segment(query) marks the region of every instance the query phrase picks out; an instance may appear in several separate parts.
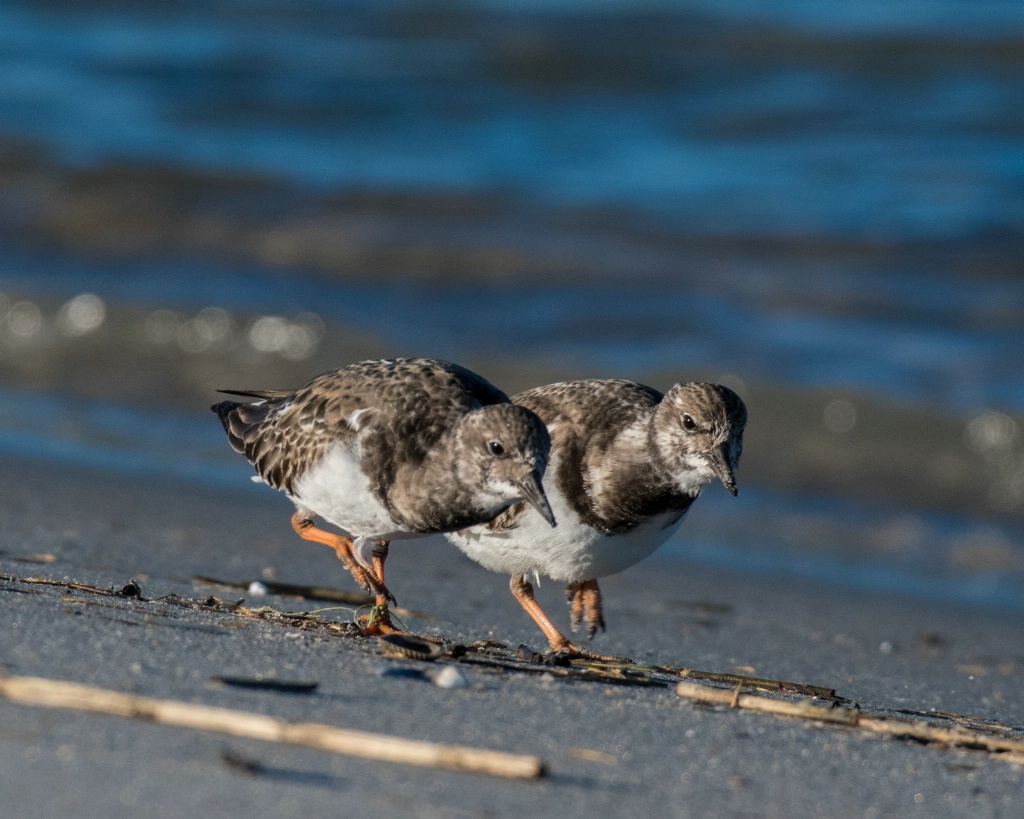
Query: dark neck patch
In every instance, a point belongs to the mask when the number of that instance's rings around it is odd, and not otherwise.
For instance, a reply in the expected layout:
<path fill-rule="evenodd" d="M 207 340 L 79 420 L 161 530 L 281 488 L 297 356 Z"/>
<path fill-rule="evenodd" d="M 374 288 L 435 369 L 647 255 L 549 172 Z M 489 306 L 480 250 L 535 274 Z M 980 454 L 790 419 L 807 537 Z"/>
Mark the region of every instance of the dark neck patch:
<path fill-rule="evenodd" d="M 621 534 L 630 531 L 655 516 L 674 511 L 681 515 L 689 509 L 697 496 L 682 493 L 652 461 L 648 461 L 623 467 L 605 475 L 605 484 L 599 492 L 593 489 L 589 493 L 584 484 L 582 494 L 575 486 L 573 495 L 566 495 L 566 499 L 587 525 L 607 535 Z"/>

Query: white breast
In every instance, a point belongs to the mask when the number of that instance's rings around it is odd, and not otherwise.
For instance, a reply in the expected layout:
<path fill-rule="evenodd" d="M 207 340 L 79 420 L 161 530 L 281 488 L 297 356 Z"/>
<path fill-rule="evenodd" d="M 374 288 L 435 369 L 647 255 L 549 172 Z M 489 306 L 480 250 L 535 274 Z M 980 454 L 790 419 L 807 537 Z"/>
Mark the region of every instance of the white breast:
<path fill-rule="evenodd" d="M 379 540 L 392 540 L 423 536 L 400 526 L 393 521 L 386 508 L 371 491 L 369 480 L 360 467 L 358 452 L 340 443 L 335 446 L 297 481 L 290 496 L 299 508 L 323 518 L 356 540 L 357 554 L 363 563 L 368 546 Z"/>
<path fill-rule="evenodd" d="M 584 524 L 576 513 L 568 506 L 560 493 L 547 484 L 546 491 L 558 525 L 553 528 L 531 507 L 520 519 L 517 528 L 503 532 L 496 532 L 480 526 L 445 536 L 469 557 L 489 569 L 507 574 L 542 575 L 558 581 L 570 582 L 601 577 L 617 573 L 648 557 L 674 533 L 685 516 L 674 511 L 653 517 L 631 531 L 618 535 L 606 536 Z M 557 464 L 551 462 L 546 474 L 556 474 Z"/>

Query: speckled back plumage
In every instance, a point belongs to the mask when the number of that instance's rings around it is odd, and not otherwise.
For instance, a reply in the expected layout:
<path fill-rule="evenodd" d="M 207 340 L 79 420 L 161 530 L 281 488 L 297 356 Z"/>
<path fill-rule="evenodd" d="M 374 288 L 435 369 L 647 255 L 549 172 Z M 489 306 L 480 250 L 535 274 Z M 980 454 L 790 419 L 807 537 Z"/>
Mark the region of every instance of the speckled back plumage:
<path fill-rule="evenodd" d="M 623 430 L 651 418 L 666 396 L 652 388 L 626 380 L 584 380 L 558 383 L 522 392 L 511 400 L 537 413 L 551 431 L 553 452 L 557 452 L 557 465 L 548 479 L 585 524 L 606 535 L 626 533 L 654 515 L 675 511 L 681 517 L 697 497 L 696 492 L 683 491 L 673 479 L 671 465 L 660 460 L 652 439 L 638 451 L 643 455 L 632 461 L 609 451 Z M 741 433 L 747 413 L 737 394 L 717 384 L 678 384 L 668 395 L 684 388 L 689 408 L 708 414 L 717 408 L 723 427 L 732 422 Z M 492 531 L 512 529 L 527 509 L 519 503 L 490 523 Z M 658 431 L 654 425 L 644 435 L 652 436 Z M 603 462 L 607 458 L 615 459 L 614 466 Z"/>
<path fill-rule="evenodd" d="M 361 444 L 368 474 L 379 484 L 374 491 L 383 498 L 394 476 L 397 462 L 421 463 L 433 445 L 465 413 L 486 405 L 509 402 L 507 396 L 480 376 L 455 364 L 433 359 L 397 359 L 362 362 L 319 375 L 296 391 L 224 391 L 258 399 L 255 403 L 222 402 L 214 406 L 233 448 L 246 456 L 269 486 L 291 493 L 297 480 L 334 445 L 354 441 L 358 431 L 368 427 Z"/>

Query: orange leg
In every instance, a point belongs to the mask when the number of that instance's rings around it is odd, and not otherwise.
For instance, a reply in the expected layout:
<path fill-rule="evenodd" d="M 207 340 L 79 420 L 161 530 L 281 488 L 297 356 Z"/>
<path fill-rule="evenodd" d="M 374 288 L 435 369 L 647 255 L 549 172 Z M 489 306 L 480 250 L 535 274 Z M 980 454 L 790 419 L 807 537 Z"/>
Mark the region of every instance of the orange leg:
<path fill-rule="evenodd" d="M 393 595 L 375 575 L 360 565 L 353 555 L 351 539 L 341 535 L 324 531 L 316 527 L 313 521 L 297 512 L 290 518 L 294 530 L 304 539 L 331 547 L 359 585 L 367 591 L 376 595 L 378 600 L 383 598 L 385 603 L 389 600 L 394 601 Z"/>
<path fill-rule="evenodd" d="M 557 629 L 534 595 L 534 589 L 523 574 L 513 574 L 509 584 L 512 595 L 541 628 L 553 651 L 565 653 L 572 657 L 601 660 L 605 662 L 633 662 L 626 657 L 615 657 L 604 654 L 598 654 L 574 644 Z M 594 580 L 594 588 L 596 589 L 598 581 Z"/>
<path fill-rule="evenodd" d="M 568 656 L 608 662 L 628 663 L 632 661 L 626 658 L 597 654 L 581 648 L 575 645 L 558 630 L 544 612 L 535 598 L 533 587 L 526 579 L 524 575 L 513 575 L 510 581 L 510 589 L 517 600 L 538 625 L 548 639 L 552 652 L 565 652 Z"/>
<path fill-rule="evenodd" d="M 548 640 L 552 651 L 565 651 L 574 652 L 579 650 L 557 628 L 543 610 L 535 598 L 533 587 L 526 579 L 524 575 L 519 574 L 511 576 L 510 589 L 513 595 L 540 628 Z"/>
<path fill-rule="evenodd" d="M 372 562 L 374 571 L 382 586 L 385 582 L 384 566 L 389 550 L 389 541 L 381 540 L 372 548 Z M 388 600 L 379 593 L 376 596 L 376 604 L 379 606 L 386 605 Z"/>
<path fill-rule="evenodd" d="M 606 627 L 603 616 L 603 608 L 601 592 L 596 579 L 573 582 L 567 586 L 566 595 L 570 605 L 570 614 L 572 630 L 576 631 L 582 622 L 586 622 L 588 638 L 592 639 L 598 630 L 605 631 Z"/>
<path fill-rule="evenodd" d="M 404 633 L 392 624 L 388 607 L 388 597 L 378 592 L 376 596 L 376 604 L 364 629 L 366 633 L 376 635 L 385 634 Z M 389 541 L 381 540 L 372 548 L 372 562 L 374 571 L 382 586 L 384 586 L 384 566 L 389 550 Z"/>

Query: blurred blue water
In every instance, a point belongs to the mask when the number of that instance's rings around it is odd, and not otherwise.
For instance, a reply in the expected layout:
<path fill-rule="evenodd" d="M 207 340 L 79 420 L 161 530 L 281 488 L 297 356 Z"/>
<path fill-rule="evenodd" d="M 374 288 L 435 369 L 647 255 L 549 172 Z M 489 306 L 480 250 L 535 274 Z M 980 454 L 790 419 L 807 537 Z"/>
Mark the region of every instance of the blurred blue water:
<path fill-rule="evenodd" d="M 1024 7 L 1020 2 L 937 0 L 757 3 L 752 0 L 460 2 L 322 0 L 59 4 L 21 0 L 0 7 L 0 132 L 40 140 L 64 163 L 166 161 L 188 168 L 230 168 L 267 173 L 306 188 L 359 186 L 512 194 L 522 205 L 599 206 L 642 219 L 666 233 L 862 241 L 973 241 L 984 255 L 1019 247 L 1024 234 Z M 887 398 L 933 402 L 959 411 L 994 405 L 1024 411 L 1024 277 L 967 268 L 911 271 L 841 261 L 791 267 L 784 262 L 674 275 L 638 260 L 617 279 L 583 283 L 331 283 L 192 261 L 100 268 L 81 259 L 29 258 L 0 249 L 0 286 L 27 291 L 94 291 L 111 300 L 262 311 L 307 309 L 377 332 L 397 348 L 457 358 L 481 346 L 564 360 L 599 374 L 625 375 L 656 363 L 784 382 L 869 389 Z"/>
<path fill-rule="evenodd" d="M 125 266 L 0 249 L 0 288 L 59 297 L 88 290 L 110 300 L 144 307 L 163 306 L 194 312 L 210 304 L 250 314 L 316 312 L 325 319 L 385 339 L 394 352 L 460 359 L 511 352 L 529 359 L 609 378 L 677 369 L 774 383 L 867 391 L 884 400 L 919 402 L 964 414 L 995 406 L 1024 412 L 1024 279 L 959 281 L 934 275 L 790 276 L 791 295 L 778 293 L 779 277 L 733 275 L 710 289 L 690 281 L 646 287 L 635 281 L 552 282 L 383 280 L 379 282 L 282 277 L 279 272 L 190 261 L 138 262 Z M 869 303 L 854 310 L 842 309 L 858 288 L 867 288 Z"/>
<path fill-rule="evenodd" d="M 498 191 L 560 205 L 597 205 L 653 214 L 688 230 L 748 234 L 820 234 L 897 239 L 1021 234 L 1024 223 L 1024 12 L 1020 3 L 925 0 L 823 4 L 807 0 L 765 4 L 744 0 L 628 3 L 539 0 L 530 3 L 316 2 L 111 3 L 67 6 L 24 0 L 0 8 L 0 129 L 46 140 L 65 161 L 84 163 L 144 158 L 269 172 L 306 185 L 360 184 Z"/>

